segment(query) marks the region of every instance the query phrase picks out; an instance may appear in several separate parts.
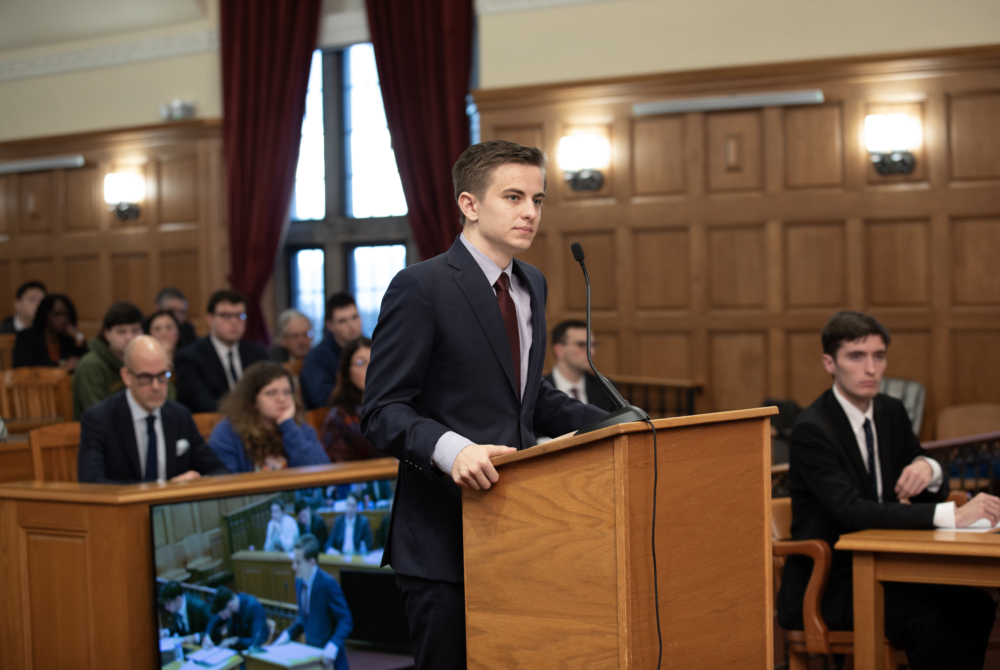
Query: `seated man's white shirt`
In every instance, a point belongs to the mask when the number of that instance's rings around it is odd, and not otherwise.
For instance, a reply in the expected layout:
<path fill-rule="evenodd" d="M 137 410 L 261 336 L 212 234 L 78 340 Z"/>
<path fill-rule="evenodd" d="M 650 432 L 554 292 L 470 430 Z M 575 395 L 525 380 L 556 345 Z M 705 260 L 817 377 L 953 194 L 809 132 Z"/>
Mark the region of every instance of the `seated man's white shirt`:
<path fill-rule="evenodd" d="M 586 376 L 582 375 L 576 383 L 571 382 L 562 374 L 557 366 L 552 369 L 553 382 L 556 389 L 572 397 L 574 397 L 584 403 L 588 403 L 588 399 L 586 389 Z"/>
<path fill-rule="evenodd" d="M 298 523 L 288 515 L 284 514 L 280 523 L 271 519 L 268 524 L 264 551 L 284 551 L 289 552 L 293 550 L 294 543 L 299 537 Z"/>
<path fill-rule="evenodd" d="M 210 335 L 210 340 L 223 366 L 230 389 L 234 388 L 236 384 L 243 377 L 243 369 L 239 351 L 239 340 L 231 346 L 227 346 L 213 335 Z M 233 366 L 236 370 L 237 378 L 233 378 L 229 362 L 229 354 L 232 353 Z"/>
<path fill-rule="evenodd" d="M 345 516 L 345 530 L 344 541 L 342 545 L 342 554 L 352 554 L 355 552 L 354 537 L 354 529 L 356 520 L 348 520 Z"/>

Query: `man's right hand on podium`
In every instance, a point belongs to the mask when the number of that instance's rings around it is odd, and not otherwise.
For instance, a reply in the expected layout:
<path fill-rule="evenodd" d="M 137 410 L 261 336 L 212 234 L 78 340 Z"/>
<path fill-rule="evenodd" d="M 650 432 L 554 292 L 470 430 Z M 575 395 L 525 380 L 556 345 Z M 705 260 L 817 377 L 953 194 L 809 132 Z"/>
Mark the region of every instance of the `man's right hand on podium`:
<path fill-rule="evenodd" d="M 459 486 L 476 490 L 486 490 L 498 481 L 499 476 L 490 460 L 494 456 L 515 452 L 517 450 L 508 446 L 470 444 L 460 451 L 453 463 L 452 472 L 453 481 Z"/>

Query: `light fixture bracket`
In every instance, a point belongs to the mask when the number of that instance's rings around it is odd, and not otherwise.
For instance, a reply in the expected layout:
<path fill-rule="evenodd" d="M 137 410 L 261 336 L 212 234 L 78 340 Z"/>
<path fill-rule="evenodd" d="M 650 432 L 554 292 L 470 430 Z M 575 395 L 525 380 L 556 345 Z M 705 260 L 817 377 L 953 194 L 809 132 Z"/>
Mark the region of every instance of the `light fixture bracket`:
<path fill-rule="evenodd" d="M 604 181 L 603 175 L 599 170 L 587 169 L 575 171 L 564 171 L 564 178 L 573 191 L 598 191 L 602 188 Z"/>
<path fill-rule="evenodd" d="M 881 175 L 887 176 L 892 175 L 908 174 L 912 173 L 915 168 L 916 160 L 915 156 L 909 151 L 894 151 L 896 152 L 874 153 L 871 154 L 871 160 L 877 172 Z"/>
<path fill-rule="evenodd" d="M 135 203 L 120 202 L 120 203 L 109 205 L 109 210 L 114 212 L 119 220 L 124 221 L 129 221 L 136 220 L 139 216 L 141 211 L 139 205 Z"/>

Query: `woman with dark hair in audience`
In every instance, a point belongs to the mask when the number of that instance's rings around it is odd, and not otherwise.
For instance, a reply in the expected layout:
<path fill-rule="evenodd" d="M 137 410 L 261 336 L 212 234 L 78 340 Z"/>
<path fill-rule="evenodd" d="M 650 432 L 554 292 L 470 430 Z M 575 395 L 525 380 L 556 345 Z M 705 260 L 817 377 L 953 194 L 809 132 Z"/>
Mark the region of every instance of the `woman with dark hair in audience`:
<path fill-rule="evenodd" d="M 61 294 L 49 294 L 39 303 L 32 326 L 23 330 L 17 334 L 13 351 L 13 367 L 45 366 L 50 367 L 60 366 L 70 372 L 74 371 L 80 359 L 88 350 L 83 334 L 77 329 L 77 316 L 75 308 L 68 296 Z"/>
<path fill-rule="evenodd" d="M 243 378 L 223 400 L 219 410 L 227 416 L 214 428 L 208 443 L 227 467 L 233 472 L 271 471 L 285 468 L 330 463 L 312 427 L 297 420 L 300 412 L 294 393 L 291 374 L 280 363 L 264 361 L 249 366 L 244 372 Z"/>
<path fill-rule="evenodd" d="M 146 334 L 150 335 L 161 343 L 168 356 L 172 369 L 174 355 L 177 349 L 181 336 L 181 326 L 173 312 L 166 309 L 160 309 L 147 317 L 143 323 L 143 329 Z"/>
<path fill-rule="evenodd" d="M 364 336 L 345 345 L 340 357 L 337 382 L 329 400 L 330 409 L 323 426 L 323 445 L 331 462 L 362 460 L 388 457 L 374 446 L 362 435 L 360 415 L 367 368 L 370 358 L 371 340 Z"/>

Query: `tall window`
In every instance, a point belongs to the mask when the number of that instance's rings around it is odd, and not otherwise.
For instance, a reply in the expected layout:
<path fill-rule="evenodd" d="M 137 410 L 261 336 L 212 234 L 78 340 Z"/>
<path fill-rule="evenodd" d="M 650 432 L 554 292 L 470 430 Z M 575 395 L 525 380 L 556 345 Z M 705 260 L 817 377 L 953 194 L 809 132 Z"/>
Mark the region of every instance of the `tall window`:
<path fill-rule="evenodd" d="M 364 335 L 371 337 L 378 319 L 382 298 L 393 277 L 406 266 L 406 249 L 403 244 L 390 245 L 360 246 L 353 248 L 348 257 L 349 291 L 355 296 L 362 324 Z"/>
<path fill-rule="evenodd" d="M 348 217 L 359 218 L 401 216 L 408 212 L 400 180 L 387 124 L 372 44 L 359 44 L 346 49 L 344 61 L 346 184 L 346 212 Z"/>
<path fill-rule="evenodd" d="M 316 49 L 313 53 L 306 98 L 306 109 L 302 126 L 300 148 L 291 213 L 292 220 L 320 220 L 326 217 L 326 187 L 324 149 L 322 52 Z"/>
<path fill-rule="evenodd" d="M 315 341 L 319 341 L 324 333 L 325 305 L 325 254 L 322 248 L 299 249 L 290 255 L 290 282 L 291 306 L 306 315 L 311 322 Z"/>

